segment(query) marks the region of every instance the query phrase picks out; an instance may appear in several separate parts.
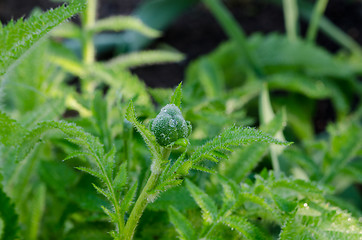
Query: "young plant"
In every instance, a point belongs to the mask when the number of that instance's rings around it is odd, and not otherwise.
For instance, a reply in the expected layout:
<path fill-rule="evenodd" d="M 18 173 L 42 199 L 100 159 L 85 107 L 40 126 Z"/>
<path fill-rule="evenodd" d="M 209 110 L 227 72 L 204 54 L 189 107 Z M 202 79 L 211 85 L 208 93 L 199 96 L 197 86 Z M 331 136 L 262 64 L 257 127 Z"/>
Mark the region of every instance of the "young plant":
<path fill-rule="evenodd" d="M 132 101 L 126 111 L 126 117 L 134 126 L 141 135 L 152 155 L 151 173 L 137 198 L 132 209 L 131 205 L 137 191 L 137 184 L 135 184 L 126 191 L 127 179 L 127 162 L 123 162 L 119 167 L 115 169 L 114 157 L 116 152 L 114 147 L 106 153 L 99 139 L 91 135 L 80 128 L 65 122 L 48 121 L 40 123 L 34 128 L 30 130 L 21 129 L 26 136 L 20 139 L 21 144 L 17 154 L 18 159 L 24 159 L 30 152 L 40 137 L 46 132 L 53 129 L 57 129 L 63 132 L 71 143 L 78 145 L 81 149 L 70 154 L 66 159 L 82 156 L 89 157 L 89 167 L 77 167 L 77 169 L 88 173 L 99 179 L 101 184 L 93 184 L 97 191 L 109 200 L 111 207 L 102 206 L 104 211 L 115 225 L 115 230 L 110 233 L 114 239 L 132 239 L 139 221 L 147 205 L 155 200 L 161 192 L 181 184 L 185 176 L 193 169 L 209 172 L 214 171 L 203 166 L 207 161 L 216 162 L 227 157 L 227 153 L 232 151 L 233 147 L 256 142 L 261 142 L 288 145 L 288 143 L 279 141 L 253 128 L 245 128 L 231 127 L 190 154 L 186 153 L 188 142 L 187 138 L 190 133 L 190 124 L 184 120 L 180 110 L 181 98 L 181 85 L 179 85 L 171 99 L 170 104 L 163 108 L 160 113 L 151 123 L 151 131 L 137 120 Z M 168 159 L 173 148 L 179 145 L 186 147 L 185 151 L 174 163 Z M 8 124 L 3 131 L 9 136 L 16 136 L 16 131 L 11 130 L 18 123 L 4 117 L 3 121 Z M 125 215 L 129 211 L 129 216 L 126 221 Z"/>

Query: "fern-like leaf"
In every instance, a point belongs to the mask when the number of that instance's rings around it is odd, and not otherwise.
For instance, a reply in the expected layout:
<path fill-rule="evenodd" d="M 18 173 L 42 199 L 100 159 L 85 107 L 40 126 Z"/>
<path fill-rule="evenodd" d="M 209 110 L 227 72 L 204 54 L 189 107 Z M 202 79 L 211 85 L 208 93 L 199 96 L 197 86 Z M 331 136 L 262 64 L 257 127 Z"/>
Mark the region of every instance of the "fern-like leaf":
<path fill-rule="evenodd" d="M 75 14 L 81 12 L 85 5 L 83 1 L 79 0 L 70 1 L 69 6 L 62 6 L 39 15 L 33 16 L 25 20 L 21 19 L 16 22 L 12 21 L 5 26 L 0 25 L 0 76 L 2 76 L 13 63 L 17 60 L 33 45 L 52 29 Z"/>
<path fill-rule="evenodd" d="M 203 218 L 206 222 L 211 223 L 217 219 L 218 211 L 217 207 L 215 203 L 209 196 L 190 181 L 186 179 L 186 186 L 191 195 L 194 199 L 197 204 L 198 204 L 202 211 Z"/>
<path fill-rule="evenodd" d="M 283 145 L 287 145 L 290 143 L 280 141 L 273 138 L 267 134 L 261 132 L 253 128 L 247 127 L 245 128 L 231 127 L 213 139 L 197 149 L 192 155 L 189 160 L 195 164 L 206 158 L 207 160 L 207 156 L 216 157 L 212 154 L 216 151 L 222 151 L 229 150 L 230 147 L 257 142 L 271 143 Z"/>
<path fill-rule="evenodd" d="M 149 148 L 152 155 L 155 159 L 162 159 L 162 157 L 159 145 L 156 142 L 155 136 L 148 130 L 145 126 L 138 122 L 135 112 L 132 100 L 127 108 L 126 115 L 126 119 L 132 123 L 137 130 L 139 132 Z"/>
<path fill-rule="evenodd" d="M 16 213 L 14 204 L 13 204 L 8 196 L 3 191 L 0 184 L 0 216 L 3 221 L 4 225 L 5 225 L 2 232 L 2 239 L 5 240 L 10 240 L 17 239 L 17 236 L 20 229 L 18 221 L 18 216 Z"/>
<path fill-rule="evenodd" d="M 222 223 L 228 226 L 232 229 L 234 229 L 241 233 L 245 238 L 250 240 L 261 239 L 270 239 L 261 230 L 244 218 L 239 216 L 231 215 L 233 216 L 228 216 L 221 219 Z"/>
<path fill-rule="evenodd" d="M 121 191 L 122 187 L 124 187 L 127 182 L 127 165 L 126 163 L 122 163 L 120 167 L 118 172 L 115 177 L 113 181 L 113 184 L 115 191 L 119 192 Z"/>
<path fill-rule="evenodd" d="M 193 228 L 192 229 L 192 225 L 185 216 L 180 213 L 177 209 L 171 206 L 170 206 L 168 210 L 169 215 L 171 223 L 175 226 L 177 232 L 178 232 L 180 239 L 185 240 L 191 240 L 196 239 L 195 236 L 195 232 Z"/>
<path fill-rule="evenodd" d="M 96 170 L 90 169 L 91 168 L 81 167 L 77 167 L 75 168 L 81 171 L 85 172 L 95 177 L 101 179 L 99 180 L 105 181 L 104 176 L 102 176 L 102 174 Z"/>
<path fill-rule="evenodd" d="M 121 215 L 122 216 L 127 212 L 128 212 L 132 204 L 132 202 L 136 194 L 137 189 L 138 185 L 136 182 L 127 192 L 120 205 L 120 209 Z"/>
<path fill-rule="evenodd" d="M 12 119 L 3 112 L 0 109 L 0 143 L 1 143 L 7 146 L 13 146 L 17 144 L 21 140 L 21 136 L 26 133 L 26 131 L 16 120 Z"/>

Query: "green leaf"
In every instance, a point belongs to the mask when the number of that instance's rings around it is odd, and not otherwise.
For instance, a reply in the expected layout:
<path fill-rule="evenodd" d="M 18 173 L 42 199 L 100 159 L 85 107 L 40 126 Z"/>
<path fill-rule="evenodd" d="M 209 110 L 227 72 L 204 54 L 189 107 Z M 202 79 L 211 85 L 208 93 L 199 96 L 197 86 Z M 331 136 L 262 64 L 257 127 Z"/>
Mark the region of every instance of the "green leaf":
<path fill-rule="evenodd" d="M 35 240 L 38 239 L 38 233 L 41 232 L 41 224 L 43 216 L 45 211 L 46 205 L 46 188 L 45 184 L 41 184 L 36 187 L 35 192 L 35 196 L 32 200 L 31 207 L 32 205 L 33 209 L 31 213 L 28 217 L 28 226 L 29 226 L 27 239 L 31 240 Z"/>
<path fill-rule="evenodd" d="M 171 205 L 168 209 L 168 211 L 171 223 L 175 226 L 177 232 L 178 232 L 180 239 L 185 240 L 191 240 L 196 239 L 194 230 L 192 227 L 192 225 L 185 216 L 180 213 L 177 209 L 172 206 Z"/>
<path fill-rule="evenodd" d="M 47 33 L 65 20 L 77 13 L 83 10 L 85 5 L 83 1 L 70 1 L 69 6 L 62 6 L 39 15 L 32 16 L 25 20 L 21 19 L 16 22 L 12 21 L 5 26 L 0 25 L 0 77 L 4 74 L 10 66 L 14 64 L 28 49 L 38 41 Z"/>
<path fill-rule="evenodd" d="M 302 194 L 306 196 L 321 196 L 325 190 L 321 186 L 316 184 L 312 182 L 307 182 L 303 180 L 299 179 L 291 179 L 293 180 L 287 179 L 283 179 L 275 181 L 271 184 L 271 187 L 275 189 L 278 188 L 285 188 L 289 190 L 290 191 L 295 191 L 298 195 Z"/>
<path fill-rule="evenodd" d="M 236 230 L 242 234 L 245 238 L 250 240 L 261 239 L 270 239 L 270 237 L 267 237 L 263 232 L 263 231 L 252 224 L 246 219 L 242 217 L 233 215 L 231 216 L 227 216 L 222 218 L 222 223 L 228 226 L 233 230 L 235 229 Z"/>
<path fill-rule="evenodd" d="M 105 155 L 103 159 L 104 159 L 104 167 L 106 172 L 109 179 L 112 179 L 114 170 L 113 172 L 114 167 L 116 150 L 115 146 L 113 146 L 111 150 Z"/>
<path fill-rule="evenodd" d="M 91 169 L 92 168 L 81 167 L 77 167 L 75 168 L 81 171 L 85 172 L 93 176 L 98 178 L 99 179 L 103 181 L 105 181 L 105 178 L 104 177 L 99 171 Z"/>
<path fill-rule="evenodd" d="M 94 184 L 92 184 L 95 189 L 96 189 L 98 193 L 102 194 L 104 196 L 110 201 L 112 200 L 112 198 L 111 194 L 107 189 L 101 188 Z"/>
<path fill-rule="evenodd" d="M 354 157 L 358 150 L 361 149 L 362 145 L 361 138 L 362 140 L 362 128 L 357 125 L 351 125 L 349 126 L 340 126 L 341 129 L 334 129 L 330 126 L 329 130 L 332 134 L 332 138 L 331 147 L 329 154 L 325 160 L 325 162 L 329 161 L 331 163 L 326 174 L 323 179 L 327 184 L 332 180 L 334 176 L 338 174 L 341 169 Z"/>
<path fill-rule="evenodd" d="M 219 66 L 206 58 L 202 58 L 200 62 L 199 77 L 200 82 L 203 87 L 204 90 L 207 97 L 211 99 L 219 96 L 221 92 L 224 92 L 224 87 L 225 89 L 224 83 L 225 81 L 221 70 Z"/>
<path fill-rule="evenodd" d="M 90 30 L 94 32 L 109 31 L 118 31 L 131 30 L 136 31 L 148 37 L 153 38 L 158 37 L 162 34 L 160 32 L 151 28 L 144 24 L 141 20 L 134 17 L 128 16 L 112 16 L 110 17 L 109 17 L 98 20 Z"/>
<path fill-rule="evenodd" d="M 289 221 L 286 221 L 282 227 L 282 229 L 279 236 L 279 240 L 286 240 L 303 239 L 304 236 L 305 238 L 305 227 L 303 226 L 294 219 L 290 219 Z"/>
<path fill-rule="evenodd" d="M 109 130 L 110 128 L 108 121 L 108 113 L 109 109 L 108 108 L 107 102 L 103 97 L 103 93 L 100 91 L 96 91 L 92 103 L 92 113 L 95 120 L 95 128 L 98 130 L 100 137 L 103 141 L 102 141 L 106 148 L 107 149 L 111 148 L 112 143 L 111 142 L 111 134 Z M 112 152 L 113 156 L 116 152 Z"/>
<path fill-rule="evenodd" d="M 73 124 L 62 121 L 57 122 L 53 121 L 45 121 L 37 124 L 37 126 L 29 131 L 23 138 L 21 144 L 18 148 L 17 155 L 17 159 L 20 160 L 24 159 L 27 156 L 44 134 L 51 130 L 59 130 L 65 134 L 68 138 L 68 141 L 78 144 L 93 156 L 98 161 L 104 154 L 103 146 L 97 138 L 86 132 L 81 128 Z"/>
<path fill-rule="evenodd" d="M 61 38 L 80 38 L 81 34 L 81 31 L 79 26 L 72 22 L 65 22 L 57 27 L 51 31 L 51 36 Z"/>
<path fill-rule="evenodd" d="M 190 181 L 186 179 L 186 186 L 189 191 L 191 195 L 194 199 L 195 201 L 201 209 L 203 218 L 206 222 L 211 223 L 214 221 L 216 221 L 218 212 L 217 207 L 215 203 L 209 196 Z"/>
<path fill-rule="evenodd" d="M 324 49 L 301 40 L 289 41 L 287 37 L 283 35 L 273 33 L 265 37 L 258 35 L 254 35 L 249 41 L 255 48 L 255 56 L 258 60 L 258 62 L 266 71 L 269 74 L 282 71 L 287 72 L 293 71 L 303 73 L 308 76 L 320 77 L 343 78 L 349 78 L 353 73 L 351 67 L 344 62 L 339 61 Z"/>
<path fill-rule="evenodd" d="M 155 137 L 145 126 L 138 122 L 133 105 L 133 102 L 131 101 L 126 111 L 126 119 L 132 123 L 137 130 L 139 132 L 149 148 L 152 155 L 155 159 L 162 159 L 162 156 L 160 152 L 160 148 L 156 141 Z"/>
<path fill-rule="evenodd" d="M 124 187 L 126 185 L 127 181 L 127 164 L 126 162 L 122 164 L 121 164 L 117 173 L 113 181 L 113 186 L 115 191 L 120 192 L 123 186 Z"/>
<path fill-rule="evenodd" d="M 84 156 L 95 157 L 90 153 L 82 151 L 75 151 L 71 153 L 68 156 L 62 160 L 65 161 L 66 161 L 70 159 L 79 157 Z"/>
<path fill-rule="evenodd" d="M 280 141 L 273 138 L 269 135 L 250 127 L 240 128 L 236 127 L 232 127 L 221 133 L 221 134 L 197 149 L 191 156 L 189 160 L 196 163 L 204 159 L 206 155 L 210 155 L 216 150 L 221 150 L 229 149 L 229 147 L 237 146 L 245 144 L 248 144 L 256 142 L 265 143 L 272 143 L 282 145 L 289 145 L 290 143 Z"/>
<path fill-rule="evenodd" d="M 149 65 L 161 64 L 179 62 L 184 60 L 184 55 L 178 52 L 163 50 L 147 50 L 143 51 L 126 54 L 124 54 L 114 58 L 106 63 L 106 67 L 111 70 L 114 69 L 123 68 L 127 69 Z"/>
<path fill-rule="evenodd" d="M 161 192 L 155 201 L 149 204 L 147 208 L 153 211 L 167 211 L 167 210 L 171 205 L 180 211 L 184 211 L 192 209 L 196 209 L 197 207 L 196 203 L 190 195 L 188 189 L 183 185 L 179 186 L 171 189 L 167 191 Z"/>
<path fill-rule="evenodd" d="M 136 182 L 127 192 L 122 201 L 120 205 L 120 209 L 121 213 L 120 215 L 122 216 L 127 212 L 128 212 L 132 204 L 132 202 L 136 194 L 137 189 L 138 185 Z"/>
<path fill-rule="evenodd" d="M 5 193 L 1 187 L 0 189 L 0 216 L 3 221 L 4 225 L 2 237 L 3 240 L 10 240 L 17 239 L 18 235 L 18 233 L 20 229 L 18 221 L 18 216 L 15 210 L 15 207 L 8 196 Z"/>
<path fill-rule="evenodd" d="M 171 97 L 170 104 L 174 104 L 181 109 L 182 92 L 182 81 L 177 87 Z"/>
<path fill-rule="evenodd" d="M 68 192 L 79 180 L 79 175 L 70 167 L 58 161 L 40 161 L 38 172 L 39 175 L 48 188 L 57 193 L 55 194 L 63 199 L 67 199 L 69 192 Z"/>
<path fill-rule="evenodd" d="M 20 142 L 21 140 L 21 136 L 26 133 L 26 131 L 16 120 L 12 119 L 3 112 L 0 109 L 0 142 L 5 145 L 8 146 L 14 146 Z"/>
<path fill-rule="evenodd" d="M 281 222 L 281 218 L 278 212 L 268 203 L 262 198 L 252 193 L 243 192 L 238 195 L 236 203 L 233 207 L 233 209 L 236 209 L 243 205 L 244 205 L 248 206 L 246 208 L 249 213 L 249 211 L 251 212 L 257 210 L 264 215 L 272 217 L 270 218 L 277 221 L 277 222 Z"/>

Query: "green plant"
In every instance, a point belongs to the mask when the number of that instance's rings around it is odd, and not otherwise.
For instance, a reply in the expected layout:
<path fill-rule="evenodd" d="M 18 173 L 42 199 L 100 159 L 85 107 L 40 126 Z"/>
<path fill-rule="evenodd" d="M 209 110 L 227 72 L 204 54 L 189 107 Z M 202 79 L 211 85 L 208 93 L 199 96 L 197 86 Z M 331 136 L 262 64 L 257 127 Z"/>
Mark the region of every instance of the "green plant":
<path fill-rule="evenodd" d="M 103 30 L 117 31 L 129 29 L 154 37 L 161 34 L 133 17 L 112 17 L 96 20 L 96 1 L 92 0 L 86 5 L 81 2 L 74 2 L 46 13 L 36 13 L 29 19 L 2 27 L 1 38 L 8 45 L 1 45 L 4 54 L 2 65 L 0 120 L 0 239 L 191 239 L 360 239 L 361 230 L 361 196 L 357 184 L 361 184 L 361 124 L 362 108 L 358 97 L 362 87 L 357 79 L 361 73 L 361 68 L 350 55 L 333 55 L 299 35 L 296 18 L 285 8 L 291 30 L 287 37 L 279 34 L 245 36 L 241 28 L 220 1 L 208 0 L 203 1 L 224 28 L 230 39 L 212 52 L 192 62 L 188 68 L 182 90 L 180 85 L 175 89 L 149 89 L 128 69 L 146 64 L 180 61 L 183 55 L 173 51 L 165 50 L 140 51 L 118 56 L 104 62 L 97 62 L 94 38 Z M 315 132 L 313 121 L 316 107 L 320 99 L 329 99 L 336 113 L 336 121 L 329 123 L 325 132 Z M 81 27 L 69 22 L 64 23 L 38 42 L 40 37 L 68 16 L 84 8 Z M 62 39 L 80 40 L 83 51 L 81 56 L 67 48 Z M 309 36 L 316 35 L 318 18 L 323 23 L 322 10 L 316 7 Z M 304 15 L 305 5 L 293 9 Z M 30 37 L 23 40 L 19 35 L 25 30 Z M 296 141 L 292 146 L 284 138 Z M 152 97 L 159 105 L 152 105 Z M 47 19 L 48 25 L 40 24 Z M 27 29 L 27 24 L 35 27 Z"/>

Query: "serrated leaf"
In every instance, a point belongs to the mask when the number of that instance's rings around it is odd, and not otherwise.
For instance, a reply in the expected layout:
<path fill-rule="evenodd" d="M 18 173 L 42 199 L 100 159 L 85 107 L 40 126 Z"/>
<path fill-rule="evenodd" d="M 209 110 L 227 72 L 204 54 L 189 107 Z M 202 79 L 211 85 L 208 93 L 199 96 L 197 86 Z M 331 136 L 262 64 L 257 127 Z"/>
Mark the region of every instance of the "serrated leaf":
<path fill-rule="evenodd" d="M 357 152 L 362 146 L 361 137 L 362 139 L 362 128 L 357 125 L 351 125 L 342 130 L 337 130 L 336 129 L 334 133 L 331 126 L 329 131 L 332 131 L 333 137 L 332 135 L 331 150 L 329 154 L 329 158 L 325 159 L 325 162 L 330 161 L 331 163 L 326 174 L 325 174 L 323 178 L 324 182 L 328 183 L 332 180 L 334 176 L 338 174 L 339 170 L 345 166 L 348 162 Z"/>
<path fill-rule="evenodd" d="M 127 164 L 126 162 L 122 164 L 121 164 L 117 173 L 113 181 L 113 186 L 115 191 L 120 192 L 123 186 L 124 187 L 126 185 L 127 181 Z"/>
<path fill-rule="evenodd" d="M 112 200 L 112 198 L 110 194 L 107 189 L 105 189 L 101 188 L 96 185 L 92 183 L 93 187 L 97 190 L 97 192 L 103 195 L 104 196 L 110 201 Z"/>
<path fill-rule="evenodd" d="M 26 134 L 26 131 L 16 120 L 12 119 L 3 112 L 0 109 L 0 142 L 5 145 L 8 146 L 13 146 L 20 142 L 22 134 Z"/>
<path fill-rule="evenodd" d="M 105 213 L 109 216 L 112 221 L 113 222 L 117 222 L 117 217 L 115 213 L 107 208 L 103 206 L 101 206 L 101 207 Z"/>
<path fill-rule="evenodd" d="M 242 217 L 233 215 L 231 216 L 227 216 L 221 219 L 222 223 L 234 230 L 234 229 L 241 233 L 247 239 L 253 240 L 258 239 L 270 239 L 270 237 L 267 237 L 267 235 L 263 233 L 263 231 L 251 223 L 246 219 Z"/>
<path fill-rule="evenodd" d="M 150 192 L 150 194 L 154 194 L 165 191 L 173 187 L 179 186 L 183 181 L 182 179 L 175 179 L 171 180 L 165 181 L 158 185 L 157 186 L 155 189 Z"/>
<path fill-rule="evenodd" d="M 253 128 L 248 127 L 244 128 L 232 127 L 221 133 L 221 134 L 197 149 L 191 156 L 189 160 L 196 163 L 202 160 L 204 155 L 208 154 L 212 154 L 215 150 L 223 150 L 225 146 L 228 150 L 230 146 L 236 146 L 258 142 L 270 143 L 282 145 L 287 145 L 291 143 L 289 143 L 280 141 L 273 138 L 271 136 Z"/>
<path fill-rule="evenodd" d="M 104 145 L 105 145 L 106 149 L 108 149 L 112 147 L 111 139 L 112 139 L 110 131 L 110 127 L 108 123 L 108 106 L 107 102 L 103 97 L 103 93 L 100 91 L 96 91 L 92 102 L 92 112 L 95 122 L 95 128 L 98 130 L 100 138 L 101 138 Z M 109 154 L 115 154 L 114 150 L 111 149 L 111 153 L 110 151 Z M 111 165 L 110 168 L 114 168 Z M 112 165 L 110 161 L 109 163 Z M 108 168 L 107 171 L 109 170 Z"/>
<path fill-rule="evenodd" d="M 160 152 L 160 148 L 156 141 L 155 137 L 145 126 L 138 122 L 135 112 L 132 100 L 127 108 L 126 115 L 126 119 L 132 123 L 137 130 L 139 132 L 149 148 L 152 155 L 155 159 L 162 159 L 162 156 Z"/>
<path fill-rule="evenodd" d="M 170 104 L 174 104 L 181 109 L 180 106 L 181 108 L 182 92 L 182 82 L 181 82 L 174 91 L 174 92 L 171 97 L 170 102 Z"/>
<path fill-rule="evenodd" d="M 309 196 L 313 195 L 315 196 L 319 196 L 324 193 L 324 189 L 312 182 L 307 182 L 303 180 L 299 179 L 292 180 L 284 179 L 274 181 L 271 185 L 272 188 L 286 188 L 290 190 L 290 191 L 294 191 L 298 193 L 299 194 L 304 194 L 305 196 Z"/>
<path fill-rule="evenodd" d="M 90 153 L 97 159 L 104 154 L 103 146 L 97 138 L 87 133 L 81 128 L 73 124 L 62 121 L 57 122 L 53 121 L 45 121 L 37 124 L 37 126 L 29 131 L 23 138 L 21 144 L 18 148 L 17 155 L 17 159 L 20 160 L 24 159 L 27 156 L 44 134 L 51 130 L 59 130 L 63 132 L 68 138 L 67 139 L 72 142 L 79 145 L 84 148 Z"/>
<path fill-rule="evenodd" d="M 136 182 L 128 191 L 122 200 L 120 206 L 121 216 L 122 216 L 127 212 L 128 212 L 132 204 L 132 202 L 135 196 L 137 189 L 138 185 Z"/>
<path fill-rule="evenodd" d="M 113 178 L 113 170 L 115 161 L 114 157 L 115 159 L 116 149 L 114 145 L 111 150 L 104 156 L 104 164 L 105 170 L 107 173 L 108 178 L 111 179 Z"/>
<path fill-rule="evenodd" d="M 5 240 L 10 240 L 17 239 L 18 235 L 20 229 L 18 221 L 18 216 L 15 210 L 15 206 L 14 205 L 9 198 L 2 189 L 2 186 L 0 189 L 0 216 L 3 221 L 4 225 L 2 232 L 2 239 Z"/>
<path fill-rule="evenodd" d="M 267 151 L 269 144 L 261 142 L 257 142 L 246 146 L 239 150 L 236 150 L 231 156 L 229 161 L 221 166 L 220 167 L 220 171 L 226 176 L 232 179 L 237 182 L 241 182 L 257 165 L 261 161 L 263 156 Z M 270 122 L 266 124 L 261 126 L 261 130 L 273 136 L 274 135 L 283 128 L 284 116 L 284 112 L 280 110 Z"/>
<path fill-rule="evenodd" d="M 105 179 L 104 176 L 99 172 L 96 170 L 90 169 L 92 168 L 82 167 L 77 167 L 75 168 L 81 171 L 85 172 L 103 181 L 104 183 Z"/>
<path fill-rule="evenodd" d="M 211 174 L 215 174 L 216 172 L 216 170 L 212 169 L 199 165 L 197 165 L 193 164 L 192 166 L 192 170 L 193 169 L 204 172 Z"/>
<path fill-rule="evenodd" d="M 112 16 L 110 17 L 109 17 L 98 20 L 90 30 L 94 32 L 109 31 L 118 31 L 131 30 L 136 31 L 146 36 L 154 38 L 160 36 L 160 32 L 145 25 L 141 20 L 134 17 L 128 16 Z"/>
<path fill-rule="evenodd" d="M 233 209 L 237 209 L 238 208 L 246 203 L 250 203 L 254 204 L 256 208 L 257 208 L 265 214 L 272 217 L 274 219 L 278 221 L 281 221 L 280 215 L 265 201 L 266 200 L 254 194 L 243 192 L 245 193 L 240 193 L 237 198 L 236 204 L 233 207 Z"/>
<path fill-rule="evenodd" d="M 292 212 L 297 206 L 299 204 L 295 201 L 290 201 L 286 199 L 283 198 L 277 194 L 273 194 L 272 196 L 274 201 L 280 210 L 284 212 L 288 213 Z"/>
<path fill-rule="evenodd" d="M 83 151 L 75 151 L 71 153 L 65 158 L 64 157 L 63 161 L 71 160 L 69 159 L 76 158 L 82 156 L 84 156 L 95 157 L 91 154 Z"/>
<path fill-rule="evenodd" d="M 16 22 L 12 21 L 5 26 L 0 25 L 0 76 L 4 74 L 11 65 L 17 60 L 33 45 L 42 38 L 45 34 L 68 18 L 81 11 L 85 5 L 83 1 L 70 1 L 69 7 L 64 5 L 54 9 L 52 9 L 42 14 L 39 14 L 32 16 L 25 20 L 21 19 Z"/>
<path fill-rule="evenodd" d="M 179 235 L 180 239 L 187 240 L 191 240 L 196 239 L 194 230 L 192 227 L 192 225 L 185 216 L 180 213 L 177 209 L 172 206 L 171 205 L 168 209 L 168 211 L 171 223 L 175 226 L 176 230 L 180 236 Z"/>
<path fill-rule="evenodd" d="M 186 179 L 186 186 L 189 191 L 191 195 L 202 211 L 203 218 L 206 222 L 211 223 L 216 220 L 218 212 L 217 207 L 215 203 L 209 196 L 190 181 Z"/>

